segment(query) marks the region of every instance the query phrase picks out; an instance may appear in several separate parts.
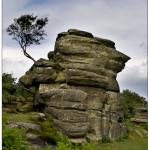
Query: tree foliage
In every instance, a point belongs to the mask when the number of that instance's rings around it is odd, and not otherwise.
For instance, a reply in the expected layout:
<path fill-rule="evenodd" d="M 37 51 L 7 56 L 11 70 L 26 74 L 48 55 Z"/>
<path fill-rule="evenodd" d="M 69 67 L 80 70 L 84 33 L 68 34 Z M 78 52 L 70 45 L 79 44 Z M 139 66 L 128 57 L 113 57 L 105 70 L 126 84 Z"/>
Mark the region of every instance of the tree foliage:
<path fill-rule="evenodd" d="M 33 44 L 40 44 L 41 40 L 44 40 L 44 36 L 46 36 L 46 34 L 43 28 L 44 28 L 47 23 L 48 23 L 48 19 L 46 18 L 47 17 L 38 19 L 37 16 L 35 16 L 27 14 L 28 15 L 23 15 L 18 18 L 16 18 L 14 19 L 14 23 L 10 25 L 7 29 L 8 34 L 13 37 L 12 38 L 12 39 L 17 41 L 23 51 L 24 55 L 35 62 L 34 58 L 30 56 L 27 52 L 27 47 Z"/>
<path fill-rule="evenodd" d="M 126 119 L 127 117 L 127 119 L 133 116 L 134 114 L 133 110 L 135 109 L 133 108 L 140 107 L 147 107 L 147 103 L 146 99 L 138 94 L 127 89 L 125 91 L 124 89 L 121 93 L 121 102 L 122 108 L 124 112 L 125 116 Z"/>
<path fill-rule="evenodd" d="M 5 90 L 7 90 L 11 95 L 15 90 L 15 84 L 16 78 L 13 78 L 11 74 L 3 73 L 2 76 L 2 89 Z"/>
<path fill-rule="evenodd" d="M 32 96 L 32 93 L 27 89 L 19 82 L 16 82 L 16 78 L 13 77 L 12 74 L 3 73 L 2 76 L 2 100 L 3 104 L 7 103 L 11 103 L 11 98 L 10 98 L 12 95 L 18 97 L 22 97 L 26 98 Z"/>
<path fill-rule="evenodd" d="M 16 79 L 12 77 L 12 75 L 11 74 L 3 73 L 2 76 L 2 102 L 5 103 L 9 103 L 10 101 L 10 95 L 12 95 L 15 91 L 16 90 L 15 87 L 15 81 Z"/>

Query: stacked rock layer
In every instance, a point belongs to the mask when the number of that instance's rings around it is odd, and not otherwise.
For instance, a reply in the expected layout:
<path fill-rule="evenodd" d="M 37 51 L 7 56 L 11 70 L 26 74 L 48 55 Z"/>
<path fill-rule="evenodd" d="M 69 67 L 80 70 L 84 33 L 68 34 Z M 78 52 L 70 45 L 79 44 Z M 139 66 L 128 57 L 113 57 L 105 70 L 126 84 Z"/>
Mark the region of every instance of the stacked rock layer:
<path fill-rule="evenodd" d="M 115 49 L 115 43 L 109 40 L 98 38 L 87 32 L 74 29 L 71 29 L 67 32 L 59 33 L 56 42 L 54 51 L 49 51 L 48 56 L 49 60 L 39 59 L 31 68 L 20 80 L 24 85 L 30 88 L 31 87 L 36 86 L 35 103 L 37 105 L 43 104 L 45 113 L 52 116 L 54 119 L 54 123 L 56 128 L 65 134 L 74 142 L 81 142 L 88 138 L 91 140 L 100 140 L 108 138 L 113 139 L 120 137 L 124 134 L 125 130 L 123 119 L 123 115 L 120 109 L 119 100 L 119 86 L 116 79 L 117 73 L 121 71 L 125 66 L 125 64 L 130 58 Z"/>

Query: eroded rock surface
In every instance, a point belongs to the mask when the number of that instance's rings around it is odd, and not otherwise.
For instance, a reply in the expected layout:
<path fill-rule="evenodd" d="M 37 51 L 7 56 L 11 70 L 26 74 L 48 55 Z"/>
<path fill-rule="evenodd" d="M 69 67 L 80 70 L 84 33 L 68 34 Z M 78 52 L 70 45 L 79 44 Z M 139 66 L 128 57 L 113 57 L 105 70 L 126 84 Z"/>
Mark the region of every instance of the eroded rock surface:
<path fill-rule="evenodd" d="M 138 107 L 140 108 L 135 108 L 134 111 L 134 117 L 130 119 L 132 122 L 139 123 L 147 123 L 148 121 L 148 109 L 144 107 Z"/>
<path fill-rule="evenodd" d="M 48 115 L 53 116 L 55 126 L 63 133 L 70 137 L 71 141 L 83 141 L 87 138 L 94 140 L 99 140 L 106 138 L 114 139 L 123 135 L 125 131 L 125 127 L 123 121 L 123 115 L 120 109 L 119 98 L 119 86 L 116 79 L 117 73 L 123 70 L 126 63 L 130 58 L 115 49 L 115 43 L 109 40 L 95 37 L 90 33 L 74 29 L 70 29 L 68 32 L 59 33 L 56 42 L 54 51 L 48 52 L 48 60 L 43 59 L 39 59 L 24 76 L 19 79 L 28 88 L 36 87 L 36 92 L 35 97 L 36 105 L 40 105 L 44 107 L 44 112 Z"/>

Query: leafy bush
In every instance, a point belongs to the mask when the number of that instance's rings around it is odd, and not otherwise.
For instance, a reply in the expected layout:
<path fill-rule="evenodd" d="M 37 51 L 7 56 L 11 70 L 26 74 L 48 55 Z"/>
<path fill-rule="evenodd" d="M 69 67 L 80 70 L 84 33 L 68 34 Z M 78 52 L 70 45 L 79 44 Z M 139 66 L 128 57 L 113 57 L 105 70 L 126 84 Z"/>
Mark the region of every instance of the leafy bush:
<path fill-rule="evenodd" d="M 71 144 L 71 142 L 70 142 L 68 137 L 63 134 L 59 132 L 58 135 L 57 143 L 58 142 L 60 142 L 66 144 Z"/>
<path fill-rule="evenodd" d="M 5 150 L 27 150 L 27 146 L 25 145 L 24 140 L 25 140 L 23 136 L 23 131 L 22 131 L 19 129 L 13 129 L 7 128 L 3 126 L 2 139 L 2 149 Z"/>
<path fill-rule="evenodd" d="M 59 141 L 57 143 L 57 150 L 99 150 L 95 142 L 87 142 L 80 144 L 72 144 L 69 140 L 69 138 L 60 133 L 59 136 L 59 140 L 58 138 Z"/>
<path fill-rule="evenodd" d="M 17 96 L 21 96 L 25 98 L 32 97 L 33 96 L 33 92 L 30 88 L 30 90 L 24 87 L 24 85 L 22 83 L 18 82 L 15 87 L 16 88 L 15 95 Z"/>
<path fill-rule="evenodd" d="M 13 78 L 12 74 L 3 73 L 2 76 L 2 100 L 3 104 L 11 104 L 12 101 L 14 101 L 12 100 L 16 98 L 25 99 L 29 97 L 32 97 L 33 95 L 33 93 L 31 91 L 24 87 L 24 85 L 19 82 L 16 82 L 16 78 Z M 13 99 L 11 98 L 14 97 Z"/>
<path fill-rule="evenodd" d="M 13 93 L 15 89 L 15 84 L 16 78 L 13 78 L 11 74 L 3 73 L 2 76 L 2 88 L 6 90 L 6 89 L 11 93 Z"/>
<path fill-rule="evenodd" d="M 56 142 L 59 141 L 59 137 L 58 132 L 53 126 L 53 122 L 52 118 L 48 117 L 45 119 L 47 120 L 41 121 L 36 122 L 41 126 L 41 132 L 40 130 L 38 134 L 42 137 L 41 138 L 45 139 L 45 140 L 50 142 L 54 144 L 58 143 Z"/>
<path fill-rule="evenodd" d="M 10 103 L 10 95 L 12 95 L 15 91 L 15 81 L 16 79 L 11 76 L 13 75 L 4 73 L 2 75 L 2 89 L 3 103 Z"/>
<path fill-rule="evenodd" d="M 133 111 L 135 107 L 147 107 L 147 102 L 144 97 L 142 97 L 136 93 L 131 91 L 127 89 L 128 90 L 123 90 L 121 93 L 121 102 L 120 100 L 122 109 L 123 110 L 125 119 L 129 119 L 134 115 L 134 111 Z"/>
<path fill-rule="evenodd" d="M 57 139 L 55 139 L 56 141 L 54 142 L 58 142 L 57 143 L 56 147 L 57 146 L 56 150 L 81 150 L 79 148 L 75 146 L 75 148 L 73 145 L 69 140 L 67 136 L 63 135 L 63 134 L 58 132 L 57 135 Z M 47 146 L 42 149 L 44 150 L 51 150 L 51 146 L 49 145 L 47 145 Z"/>
<path fill-rule="evenodd" d="M 58 137 L 57 141 L 58 139 L 57 144 L 57 150 L 73 150 L 73 146 L 71 142 L 70 143 L 69 138 L 61 133 L 58 133 Z"/>

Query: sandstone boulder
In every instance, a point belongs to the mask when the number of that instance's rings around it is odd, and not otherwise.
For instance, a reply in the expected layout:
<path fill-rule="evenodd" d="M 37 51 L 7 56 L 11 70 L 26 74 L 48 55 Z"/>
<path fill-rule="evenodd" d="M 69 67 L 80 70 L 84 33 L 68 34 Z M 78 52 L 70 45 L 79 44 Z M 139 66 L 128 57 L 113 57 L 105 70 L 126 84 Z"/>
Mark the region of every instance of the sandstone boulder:
<path fill-rule="evenodd" d="M 44 59 L 39 59 L 31 68 L 20 80 L 24 85 L 30 88 L 35 86 L 36 103 L 40 105 L 44 106 L 44 112 L 48 115 L 52 116 L 56 128 L 68 136 L 71 141 L 78 142 L 85 141 L 87 137 L 91 140 L 101 140 L 104 138 L 109 138 L 112 140 L 121 137 L 126 132 L 123 120 L 123 116 L 120 109 L 119 98 L 119 86 L 116 79 L 117 73 L 123 70 L 126 62 L 131 58 L 115 49 L 115 42 L 105 39 L 94 37 L 92 34 L 85 31 L 81 31 L 76 29 L 70 29 L 66 32 L 63 32 L 57 35 L 54 51 L 50 51 L 48 54 L 48 60 Z"/>
<path fill-rule="evenodd" d="M 135 108 L 134 111 L 134 117 L 132 118 L 131 119 L 132 122 L 139 123 L 147 123 L 148 121 L 148 112 L 147 108 L 143 107 L 137 107 L 139 108 Z"/>

